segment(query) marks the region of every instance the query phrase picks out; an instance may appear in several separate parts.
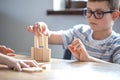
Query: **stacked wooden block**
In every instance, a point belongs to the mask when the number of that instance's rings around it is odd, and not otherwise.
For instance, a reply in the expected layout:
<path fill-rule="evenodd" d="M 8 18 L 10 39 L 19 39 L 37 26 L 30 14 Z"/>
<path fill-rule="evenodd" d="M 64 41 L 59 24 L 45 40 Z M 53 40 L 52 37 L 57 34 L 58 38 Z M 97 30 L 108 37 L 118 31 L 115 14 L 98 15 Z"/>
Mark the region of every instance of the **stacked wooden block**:
<path fill-rule="evenodd" d="M 51 57 L 51 49 L 48 48 L 48 36 L 36 36 L 35 34 L 34 39 L 34 47 L 31 48 L 31 57 L 37 61 L 40 62 L 49 62 Z"/>

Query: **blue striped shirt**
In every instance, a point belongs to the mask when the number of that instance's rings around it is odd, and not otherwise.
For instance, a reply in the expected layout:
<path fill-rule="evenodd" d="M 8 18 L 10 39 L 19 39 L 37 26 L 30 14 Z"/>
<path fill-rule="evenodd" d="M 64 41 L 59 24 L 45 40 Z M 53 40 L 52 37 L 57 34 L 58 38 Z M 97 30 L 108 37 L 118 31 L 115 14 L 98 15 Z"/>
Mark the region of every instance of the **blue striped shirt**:
<path fill-rule="evenodd" d="M 81 40 L 85 47 L 89 55 L 102 60 L 114 63 L 120 63 L 120 34 L 116 33 L 113 30 L 112 33 L 110 36 L 103 40 L 95 40 L 92 38 L 92 34 L 93 32 L 89 26 L 88 25 L 80 24 L 81 25 L 77 25 L 70 29 L 63 31 L 62 32 L 62 38 L 64 43 L 63 48 L 66 49 L 67 49 L 67 46 L 73 41 L 74 37 L 79 38 Z"/>

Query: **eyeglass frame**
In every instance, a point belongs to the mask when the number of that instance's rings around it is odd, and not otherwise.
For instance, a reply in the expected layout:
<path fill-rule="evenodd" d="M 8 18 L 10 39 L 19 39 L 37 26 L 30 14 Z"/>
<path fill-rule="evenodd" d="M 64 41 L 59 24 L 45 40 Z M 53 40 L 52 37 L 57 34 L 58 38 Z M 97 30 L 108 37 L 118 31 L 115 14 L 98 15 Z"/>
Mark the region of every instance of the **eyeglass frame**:
<path fill-rule="evenodd" d="M 88 10 L 91 12 L 90 15 L 91 16 L 87 16 L 87 13 L 88 9 L 84 9 L 84 13 L 87 17 L 88 18 L 90 18 L 93 14 L 94 16 L 94 18 L 98 19 L 102 19 L 104 16 L 105 15 L 103 14 L 112 13 L 116 10 L 103 11 L 101 9 L 102 17 L 99 18 L 95 16 L 97 15 L 94 13 L 99 11 L 98 10 L 96 11 Z"/>

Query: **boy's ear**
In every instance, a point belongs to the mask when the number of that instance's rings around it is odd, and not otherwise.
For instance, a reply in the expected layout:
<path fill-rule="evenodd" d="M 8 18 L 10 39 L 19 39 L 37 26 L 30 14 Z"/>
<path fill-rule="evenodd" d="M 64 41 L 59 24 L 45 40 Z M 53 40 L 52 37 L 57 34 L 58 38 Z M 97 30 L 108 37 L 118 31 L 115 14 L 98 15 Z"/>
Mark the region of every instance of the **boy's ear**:
<path fill-rule="evenodd" d="M 115 10 L 113 13 L 113 20 L 116 20 L 120 15 L 120 14 L 119 10 Z"/>

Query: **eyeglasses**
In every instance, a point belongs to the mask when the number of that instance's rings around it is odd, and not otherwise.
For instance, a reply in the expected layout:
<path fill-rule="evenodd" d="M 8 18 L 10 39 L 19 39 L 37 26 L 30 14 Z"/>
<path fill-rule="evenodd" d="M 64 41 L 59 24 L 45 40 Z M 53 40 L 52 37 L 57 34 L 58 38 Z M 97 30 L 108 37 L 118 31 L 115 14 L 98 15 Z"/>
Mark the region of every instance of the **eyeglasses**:
<path fill-rule="evenodd" d="M 87 18 L 90 18 L 93 14 L 95 18 L 98 19 L 102 19 L 104 16 L 104 14 L 111 13 L 115 12 L 114 11 L 114 10 L 107 11 L 103 11 L 99 10 L 95 11 L 90 10 L 86 10 L 85 15 L 86 13 Z"/>

